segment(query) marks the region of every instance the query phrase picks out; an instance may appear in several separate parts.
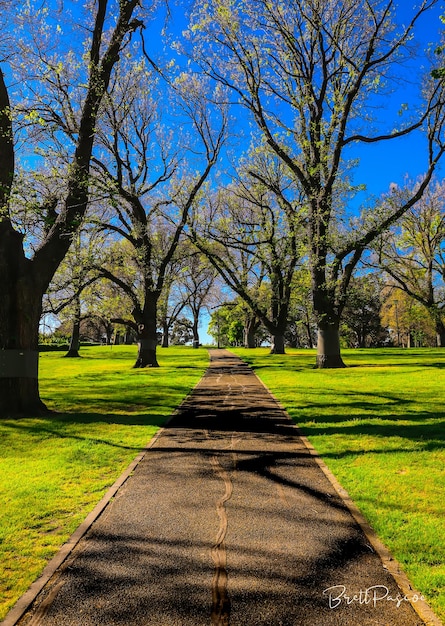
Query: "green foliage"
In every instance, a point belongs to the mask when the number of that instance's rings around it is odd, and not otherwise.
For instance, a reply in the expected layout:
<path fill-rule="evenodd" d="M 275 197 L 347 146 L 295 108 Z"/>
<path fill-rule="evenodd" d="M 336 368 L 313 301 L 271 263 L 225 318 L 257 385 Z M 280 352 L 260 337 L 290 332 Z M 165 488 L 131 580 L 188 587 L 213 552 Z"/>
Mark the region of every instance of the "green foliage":
<path fill-rule="evenodd" d="M 243 345 L 244 333 L 244 327 L 243 323 L 239 320 L 233 320 L 229 325 L 227 333 L 228 340 L 230 346 L 239 346 Z"/>
<path fill-rule="evenodd" d="M 199 379 L 207 366 L 207 351 L 182 348 L 159 350 L 159 359 L 162 369 L 132 370 L 131 366 L 136 356 L 136 347 L 84 347 L 81 359 L 65 359 L 58 353 L 43 353 L 40 358 L 42 396 L 49 407 L 60 412 L 47 417 L 0 420 L 0 473 L 2 477 L 0 488 L 0 619 L 39 574 L 47 562 L 101 498 L 109 487 L 140 451 Z"/>

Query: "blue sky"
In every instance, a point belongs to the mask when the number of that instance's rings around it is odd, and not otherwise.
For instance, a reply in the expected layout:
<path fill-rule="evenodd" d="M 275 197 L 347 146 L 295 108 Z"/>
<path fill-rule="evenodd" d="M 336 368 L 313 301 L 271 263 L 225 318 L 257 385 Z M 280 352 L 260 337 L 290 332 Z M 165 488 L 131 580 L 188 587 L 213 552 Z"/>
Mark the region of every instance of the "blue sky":
<path fill-rule="evenodd" d="M 407 137 L 371 145 L 360 146 L 356 151 L 356 156 L 361 160 L 355 178 L 356 184 L 366 180 L 368 192 L 378 195 L 388 190 L 390 182 L 401 184 L 406 176 L 413 180 L 427 168 L 424 136 L 419 132 Z M 383 122 L 397 120 L 397 111 L 401 104 L 407 103 L 410 107 L 414 106 L 419 87 L 418 79 L 421 61 L 412 66 L 412 74 L 388 100 L 387 106 L 377 112 Z M 431 44 L 433 51 L 440 40 L 444 27 L 440 20 L 440 16 L 445 12 L 444 5 L 440 4 L 433 9 L 419 22 L 415 32 L 415 42 L 424 50 Z M 413 0 L 401 0 L 398 11 L 401 21 L 406 21 L 412 13 Z"/>

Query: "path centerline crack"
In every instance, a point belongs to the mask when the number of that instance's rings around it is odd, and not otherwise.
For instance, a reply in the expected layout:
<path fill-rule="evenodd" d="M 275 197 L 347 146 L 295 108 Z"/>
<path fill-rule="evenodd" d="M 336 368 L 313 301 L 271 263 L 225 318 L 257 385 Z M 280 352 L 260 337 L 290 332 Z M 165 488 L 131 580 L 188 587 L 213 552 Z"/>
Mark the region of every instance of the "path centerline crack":
<path fill-rule="evenodd" d="M 219 525 L 216 537 L 215 542 L 211 549 L 211 555 L 215 568 L 212 584 L 212 600 L 211 623 L 216 626 L 228 626 L 230 619 L 230 599 L 228 591 L 227 552 L 225 541 L 228 527 L 228 517 L 226 504 L 232 496 L 233 492 L 233 484 L 231 476 L 231 472 L 224 467 L 220 460 L 220 455 L 216 452 L 211 458 L 211 463 L 216 475 L 222 480 L 225 488 L 224 493 L 220 499 L 216 502 L 216 509 L 219 521 Z M 230 447 L 233 451 L 233 444 L 234 432 L 231 437 Z M 235 468 L 236 465 L 235 452 L 232 453 Z M 207 437 L 210 438 L 209 432 L 207 431 Z"/>

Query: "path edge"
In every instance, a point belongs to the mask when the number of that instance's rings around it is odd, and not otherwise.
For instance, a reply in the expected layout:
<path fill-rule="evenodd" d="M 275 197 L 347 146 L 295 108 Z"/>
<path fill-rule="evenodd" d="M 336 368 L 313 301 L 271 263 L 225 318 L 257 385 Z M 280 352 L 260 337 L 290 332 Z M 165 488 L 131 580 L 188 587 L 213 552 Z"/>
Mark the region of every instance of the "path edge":
<path fill-rule="evenodd" d="M 93 524 L 100 516 L 121 487 L 122 487 L 169 424 L 179 412 L 183 404 L 200 383 L 208 368 L 178 406 L 167 419 L 163 426 L 156 432 L 146 445 L 113 484 L 85 519 L 47 564 L 41 574 L 30 586 L 10 610 L 5 617 L 0 626 L 15 626 L 31 606 L 41 592 L 67 559 Z M 286 414 L 308 451 L 329 481 L 376 552 L 381 560 L 384 568 L 391 574 L 397 585 L 426 626 L 444 626 L 427 602 L 420 599 L 414 603 L 409 598 L 416 594 L 421 598 L 422 594 L 413 587 L 401 566 L 382 542 L 348 494 L 322 459 L 317 451 L 290 416 L 284 406 L 276 397 L 256 373 L 252 367 L 237 355 L 229 351 L 231 355 L 242 361 L 248 366 L 262 386 L 266 389 L 280 409 Z"/>
<path fill-rule="evenodd" d="M 159 428 L 137 456 L 133 460 L 110 487 L 102 498 L 53 557 L 47 564 L 40 575 L 19 598 L 6 615 L 0 626 L 15 626 L 23 617 L 49 582 L 62 567 L 94 523 L 102 514 L 113 498 L 131 476 L 136 468 L 180 411 L 183 405 L 198 386 L 209 368 L 210 360 L 209 354 L 209 362 L 205 371 L 179 404 L 167 418 L 163 425 Z"/>
<path fill-rule="evenodd" d="M 399 562 L 395 558 L 379 538 L 360 510 L 329 468 L 306 436 L 302 433 L 300 427 L 292 419 L 284 406 L 261 379 L 250 365 L 246 363 L 253 372 L 256 378 L 272 397 L 278 406 L 286 415 L 296 430 L 304 445 L 333 487 L 379 557 L 384 567 L 394 579 L 397 585 L 412 607 L 426 626 L 444 626 L 443 622 L 437 616 L 426 600 L 422 600 L 423 594 L 414 588 Z M 415 603 L 410 599 L 416 595 L 419 599 Z M 233 353 L 234 357 L 241 358 Z"/>

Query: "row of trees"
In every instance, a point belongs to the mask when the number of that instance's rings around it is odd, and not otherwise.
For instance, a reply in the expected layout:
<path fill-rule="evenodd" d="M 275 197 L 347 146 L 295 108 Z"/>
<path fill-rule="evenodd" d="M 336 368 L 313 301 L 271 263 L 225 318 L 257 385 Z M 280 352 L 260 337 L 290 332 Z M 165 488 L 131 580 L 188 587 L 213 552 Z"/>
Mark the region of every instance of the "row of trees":
<path fill-rule="evenodd" d="M 400 347 L 405 348 L 437 346 L 439 338 L 436 333 L 435 323 L 428 311 L 418 301 L 399 289 L 395 284 L 388 284 L 377 274 L 367 274 L 353 279 L 340 325 L 340 342 L 343 347 L 356 348 L 383 347 Z M 255 347 L 269 343 L 270 335 L 260 322 L 250 334 L 250 310 L 238 298 L 217 308 L 212 314 L 209 326 L 209 333 L 213 338 L 214 344 L 220 347 L 231 346 Z M 316 319 L 309 300 L 301 301 L 295 293 L 292 298 L 284 339 L 287 346 L 294 348 L 315 348 L 317 339 L 317 328 Z M 173 337 L 173 343 L 178 339 Z"/>
<path fill-rule="evenodd" d="M 342 367 L 339 336 L 340 324 L 355 271 L 363 261 L 385 263 L 385 269 L 407 290 L 408 280 L 395 270 L 400 246 L 382 236 L 417 204 L 427 191 L 443 152 L 444 86 L 423 58 L 426 74 L 411 105 L 372 124 L 371 111 L 388 104 L 392 81 L 413 80 L 409 63 L 424 54 L 411 44 L 417 23 L 435 7 L 438 0 L 423 0 L 406 21 L 398 16 L 392 0 L 294 0 L 272 3 L 267 0 L 211 0 L 192 9 L 188 29 L 179 37 L 167 21 L 160 26 L 164 6 L 132 0 L 98 0 L 68 7 L 51 0 L 8 9 L 9 22 L 3 24 L 0 83 L 0 392 L 1 415 L 44 410 L 38 391 L 38 331 L 44 297 L 60 308 L 70 289 L 77 320 L 82 316 L 81 293 L 104 279 L 120 296 L 113 319 L 133 329 L 139 345 L 137 366 L 155 365 L 159 311 L 166 310 L 179 266 L 197 281 L 203 257 L 248 309 L 250 333 L 261 323 L 274 338 L 274 351 L 282 352 L 295 283 L 305 283 L 317 325 L 318 367 Z M 352 184 L 352 155 L 372 144 L 393 142 L 416 133 L 423 137 L 424 172 L 416 184 L 393 189 L 360 211 L 351 201 L 363 184 Z M 167 58 L 147 48 L 145 34 L 150 25 L 166 51 Z M 429 310 L 440 318 L 440 297 L 429 297 Z M 61 266 L 69 250 L 71 262 Z M 368 260 L 363 253 L 376 248 Z"/>

